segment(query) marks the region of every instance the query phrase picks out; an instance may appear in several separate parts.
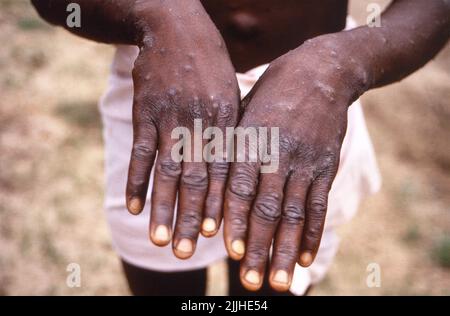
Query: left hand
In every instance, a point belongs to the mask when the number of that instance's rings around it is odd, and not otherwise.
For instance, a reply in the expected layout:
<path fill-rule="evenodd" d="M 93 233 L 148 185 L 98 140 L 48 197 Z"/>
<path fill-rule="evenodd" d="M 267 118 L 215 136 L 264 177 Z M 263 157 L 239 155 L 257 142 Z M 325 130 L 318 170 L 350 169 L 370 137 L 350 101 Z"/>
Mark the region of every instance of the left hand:
<path fill-rule="evenodd" d="M 306 268 L 312 263 L 319 247 L 327 209 L 327 197 L 338 169 L 341 147 L 347 127 L 347 108 L 364 90 L 366 73 L 346 52 L 346 46 L 338 42 L 338 35 L 327 35 L 309 41 L 273 62 L 243 102 L 247 106 L 239 127 L 279 127 L 279 169 L 274 173 L 260 173 L 261 163 L 239 162 L 232 164 L 227 187 L 224 207 L 225 243 L 230 257 L 236 260 L 243 258 L 241 269 L 241 281 L 248 290 L 256 290 L 261 287 L 266 263 L 273 240 L 274 244 L 269 281 L 274 289 L 284 291 L 289 290 L 296 261 Z"/>

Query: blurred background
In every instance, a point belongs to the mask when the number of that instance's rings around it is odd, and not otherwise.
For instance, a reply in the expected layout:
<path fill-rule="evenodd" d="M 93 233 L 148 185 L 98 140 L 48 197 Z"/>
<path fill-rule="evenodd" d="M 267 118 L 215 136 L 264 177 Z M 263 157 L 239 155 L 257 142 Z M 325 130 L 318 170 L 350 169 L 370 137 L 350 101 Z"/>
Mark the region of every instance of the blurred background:
<path fill-rule="evenodd" d="M 97 109 L 97 102 L 106 85 L 109 66 L 114 48 L 78 38 L 62 30 L 47 25 L 40 20 L 27 0 L 0 0 L 0 295 L 129 295 L 128 289 L 118 260 L 111 247 L 102 207 L 103 191 L 103 154 L 100 118 Z M 434 61 L 402 82 L 367 93 L 363 98 L 364 108 L 383 177 L 383 186 L 380 192 L 363 203 L 357 216 L 340 231 L 341 247 L 328 275 L 322 283 L 313 289 L 311 295 L 450 295 L 450 45 Z M 211 270 L 210 294 L 225 294 L 224 266 L 219 262 Z M 73 261 L 81 266 L 82 287 L 70 288 L 66 285 L 67 265 Z M 387 1 L 352 0 L 350 13 L 362 24 L 366 19 L 366 5 L 372 1 L 385 5 Z M 366 286 L 367 265 L 377 262 L 381 268 L 381 287 L 371 288 Z"/>

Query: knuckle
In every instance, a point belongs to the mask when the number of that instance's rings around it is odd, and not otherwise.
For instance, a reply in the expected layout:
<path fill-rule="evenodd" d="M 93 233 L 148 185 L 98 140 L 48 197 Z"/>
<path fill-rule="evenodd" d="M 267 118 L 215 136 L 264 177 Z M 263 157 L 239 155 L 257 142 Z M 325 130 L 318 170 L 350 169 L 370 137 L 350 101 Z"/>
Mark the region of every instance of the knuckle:
<path fill-rule="evenodd" d="M 333 178 L 333 175 L 337 169 L 337 167 L 339 163 L 339 155 L 333 152 L 325 152 L 327 153 L 323 154 L 317 167 L 318 167 L 316 171 L 317 175 L 316 177 L 319 178 L 323 178 L 327 179 L 329 178 Z"/>
<path fill-rule="evenodd" d="M 219 115 L 222 117 L 228 117 L 232 116 L 234 111 L 234 106 L 230 103 L 232 102 L 223 102 L 219 107 Z"/>
<path fill-rule="evenodd" d="M 195 230 L 200 227 L 201 219 L 201 215 L 199 212 L 191 211 L 185 211 L 180 214 L 178 219 L 179 223 L 178 223 L 180 227 L 186 228 L 187 227 L 192 229 Z"/>
<path fill-rule="evenodd" d="M 297 141 L 294 137 L 285 136 L 280 138 L 279 142 L 280 150 L 287 152 L 295 152 L 295 151 L 298 146 Z"/>
<path fill-rule="evenodd" d="M 139 173 L 137 174 L 129 177 L 128 182 L 127 191 L 128 189 L 129 194 L 134 195 L 138 195 L 145 186 L 147 181 L 146 182 L 146 177 L 145 177 L 141 175 L 143 174 Z"/>
<path fill-rule="evenodd" d="M 284 211 L 282 215 L 282 221 L 286 223 L 292 225 L 303 225 L 305 221 L 305 214 L 304 207 L 301 207 L 303 206 L 296 204 L 290 203 L 285 206 Z"/>
<path fill-rule="evenodd" d="M 148 160 L 149 158 L 153 158 L 155 154 L 155 149 L 153 145 L 148 142 L 144 142 L 140 141 L 142 142 L 136 142 L 133 146 L 133 157 L 138 160 Z"/>
<path fill-rule="evenodd" d="M 297 258 L 298 253 L 298 249 L 296 247 L 292 247 L 287 245 L 282 244 L 284 245 L 280 245 L 276 250 L 275 254 L 280 258 L 287 260 L 292 260 L 296 258 Z M 289 241 L 290 244 L 293 241 Z"/>
<path fill-rule="evenodd" d="M 209 173 L 211 178 L 214 179 L 220 180 L 224 180 L 226 179 L 228 174 L 229 164 L 226 162 L 215 162 L 209 166 Z"/>
<path fill-rule="evenodd" d="M 230 222 L 232 226 L 233 227 L 237 228 L 241 228 L 246 227 L 247 223 L 247 222 L 243 217 L 239 216 L 236 216 L 232 218 Z"/>
<path fill-rule="evenodd" d="M 204 116 L 204 108 L 202 104 L 198 101 L 194 101 L 187 109 L 188 113 L 187 112 L 188 117 L 192 120 L 197 119 L 202 119 Z"/>
<path fill-rule="evenodd" d="M 171 178 L 177 178 L 180 176 L 181 172 L 181 165 L 178 163 L 169 158 L 170 159 L 165 159 L 161 161 L 158 165 L 156 169 L 156 172 L 161 175 L 164 176 Z"/>
<path fill-rule="evenodd" d="M 246 179 L 233 179 L 230 185 L 230 191 L 240 199 L 244 200 L 249 201 L 253 200 L 256 194 L 256 191 L 252 185 L 251 181 L 250 181 Z"/>
<path fill-rule="evenodd" d="M 209 193 L 206 200 L 206 211 L 211 213 L 212 212 L 216 212 L 221 211 L 222 203 L 222 198 L 219 194 L 215 194 Z"/>
<path fill-rule="evenodd" d="M 299 181 L 303 185 L 308 185 L 313 182 L 314 176 L 312 168 L 302 166 L 302 169 L 297 171 L 292 175 L 292 179 L 294 179 L 294 178 Z"/>
<path fill-rule="evenodd" d="M 230 227 L 232 232 L 235 236 L 245 236 L 247 231 L 247 219 L 241 214 L 233 214 L 228 221 Z"/>
<path fill-rule="evenodd" d="M 327 209 L 327 205 L 326 198 L 324 197 L 317 197 L 310 203 L 309 208 L 309 212 L 311 212 L 311 216 L 316 217 L 316 216 L 321 217 L 326 213 Z"/>
<path fill-rule="evenodd" d="M 230 124 L 235 118 L 237 113 L 237 109 L 233 106 L 231 102 L 230 103 L 226 102 L 219 105 L 218 114 L 218 119 L 219 123 Z"/>
<path fill-rule="evenodd" d="M 278 192 L 269 192 L 271 193 L 266 193 L 260 198 L 256 202 L 254 208 L 254 215 L 259 218 L 269 222 L 276 222 L 280 219 L 281 213 L 280 206 L 282 198 L 282 194 Z"/>
<path fill-rule="evenodd" d="M 265 246 L 260 243 L 252 243 L 248 245 L 248 249 L 246 254 L 246 258 L 250 264 L 260 262 L 264 260 L 268 257 L 268 250 L 266 246 Z"/>
<path fill-rule="evenodd" d="M 338 161 L 339 157 L 339 155 L 330 148 L 328 148 L 326 152 L 323 155 L 323 160 L 326 165 L 331 166 L 335 165 Z"/>
<path fill-rule="evenodd" d="M 318 242 L 321 238 L 322 232 L 325 216 L 325 214 L 321 212 L 311 212 L 308 216 L 308 220 L 306 237 L 309 241 L 314 242 Z"/>
<path fill-rule="evenodd" d="M 208 176 L 207 171 L 201 168 L 194 168 L 188 170 L 183 173 L 182 178 L 182 185 L 190 189 L 195 190 L 204 191 L 207 189 L 208 183 Z"/>
<path fill-rule="evenodd" d="M 306 239 L 307 237 L 308 241 L 313 243 L 318 242 L 321 238 L 322 232 L 321 225 L 317 223 L 316 224 L 310 225 L 309 226 L 306 235 Z"/>
<path fill-rule="evenodd" d="M 163 214 L 168 214 L 173 211 L 173 207 L 171 203 L 169 201 L 165 200 L 158 199 L 154 204 L 155 210 L 160 212 Z"/>
<path fill-rule="evenodd" d="M 256 194 L 256 185 L 257 183 L 256 178 L 250 168 L 241 166 L 237 168 L 235 176 L 231 179 L 230 186 L 230 191 L 241 199 L 244 200 L 253 200 Z"/>

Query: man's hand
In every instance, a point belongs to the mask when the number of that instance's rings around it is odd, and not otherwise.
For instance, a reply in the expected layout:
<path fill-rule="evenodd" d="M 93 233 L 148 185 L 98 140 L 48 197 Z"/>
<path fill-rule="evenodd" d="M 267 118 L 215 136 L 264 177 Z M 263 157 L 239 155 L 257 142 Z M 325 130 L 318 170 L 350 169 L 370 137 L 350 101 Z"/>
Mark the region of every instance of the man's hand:
<path fill-rule="evenodd" d="M 141 48 L 133 72 L 134 87 L 135 91 L 133 111 L 134 141 L 129 171 L 126 197 L 127 205 L 131 213 L 138 214 L 144 207 L 149 182 L 150 172 L 157 154 L 152 202 L 152 214 L 150 228 L 151 241 L 160 246 L 166 245 L 171 241 L 175 202 L 178 194 L 178 212 L 173 241 L 175 254 L 181 258 L 189 258 L 193 253 L 203 217 L 202 233 L 206 236 L 213 236 L 218 231 L 222 216 L 223 197 L 228 169 L 225 159 L 208 165 L 202 162 L 176 163 L 171 156 L 172 145 L 178 141 L 171 139 L 172 129 L 179 127 L 193 128 L 194 119 L 201 119 L 205 128 L 212 125 L 224 129 L 228 126 L 236 126 L 240 96 L 234 69 L 230 60 L 224 41 L 199 0 L 144 1 L 140 0 L 118 0 L 112 1 L 90 0 L 78 0 L 82 14 L 81 28 L 71 28 L 66 24 L 67 8 L 72 0 L 31 0 L 41 17 L 51 23 L 63 27 L 77 35 L 105 43 L 135 45 Z"/>
<path fill-rule="evenodd" d="M 217 232 L 222 218 L 223 197 L 228 170 L 228 165 L 225 160 L 208 164 L 204 162 L 176 162 L 171 155 L 172 149 L 179 139 L 171 139 L 172 130 L 178 127 L 188 127 L 193 135 L 194 119 L 201 119 L 203 127 L 216 126 L 224 130 L 228 126 L 235 126 L 238 118 L 239 92 L 235 72 L 220 34 L 198 1 L 176 1 L 178 4 L 164 4 L 159 8 L 158 23 L 148 25 L 149 33 L 145 34 L 142 46 L 133 71 L 134 89 L 133 121 L 134 137 L 126 194 L 128 208 L 131 213 L 138 214 L 144 209 L 150 174 L 155 158 L 156 162 L 152 198 L 152 209 L 150 227 L 150 238 L 155 245 L 164 246 L 170 243 L 173 230 L 173 249 L 176 256 L 183 259 L 189 258 L 194 252 L 197 238 L 202 226 L 202 235 L 211 236 Z M 174 231 L 172 226 L 178 193 L 178 208 Z"/>
<path fill-rule="evenodd" d="M 312 263 L 319 247 L 327 209 L 327 197 L 338 168 L 341 147 L 347 125 L 347 108 L 364 88 L 364 72 L 348 58 L 345 47 L 337 43 L 332 36 L 323 36 L 307 42 L 299 48 L 275 60 L 263 75 L 243 103 L 248 104 L 239 126 L 246 127 L 254 126 L 279 127 L 280 140 L 279 157 L 279 167 L 277 172 L 260 174 L 261 163 L 232 163 L 225 201 L 225 242 L 230 256 L 238 260 L 242 258 L 241 279 L 246 289 L 257 290 L 262 284 L 265 267 L 273 240 L 273 253 L 270 272 L 270 282 L 273 288 L 284 291 L 289 289 L 296 261 L 306 268 Z"/>
<path fill-rule="evenodd" d="M 275 60 L 256 84 L 243 104 L 247 104 L 240 126 L 280 127 L 280 157 L 278 173 L 259 175 L 260 163 L 234 163 L 231 168 L 225 197 L 224 212 L 225 243 L 230 256 L 238 260 L 243 258 L 241 269 L 241 281 L 249 290 L 257 290 L 262 284 L 262 277 L 273 240 L 273 250 L 269 280 L 273 288 L 284 291 L 289 289 L 296 260 L 305 268 L 312 263 L 319 248 L 327 207 L 327 197 L 338 168 L 340 150 L 346 129 L 347 107 L 365 91 L 400 80 L 428 62 L 447 43 L 450 33 L 450 1 L 396 0 L 381 16 L 382 27 L 361 27 L 350 31 L 321 36 L 306 42 L 295 50 Z"/>

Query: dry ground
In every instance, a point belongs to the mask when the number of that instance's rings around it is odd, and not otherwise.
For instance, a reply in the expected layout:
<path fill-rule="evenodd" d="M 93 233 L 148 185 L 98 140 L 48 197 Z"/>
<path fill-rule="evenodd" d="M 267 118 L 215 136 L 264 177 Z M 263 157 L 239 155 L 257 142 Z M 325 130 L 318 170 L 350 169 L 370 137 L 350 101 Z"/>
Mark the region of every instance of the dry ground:
<path fill-rule="evenodd" d="M 26 0 L 0 0 L 0 264 L 0 295 L 35 294 L 77 295 L 94 294 L 129 294 L 117 259 L 111 248 L 102 208 L 103 154 L 100 123 L 96 103 L 105 87 L 112 48 L 83 40 L 41 23 Z M 356 294 L 361 295 L 427 294 L 450 295 L 450 69 L 450 50 L 448 47 L 437 59 L 402 83 L 368 93 L 364 98 L 365 110 L 383 176 L 383 187 L 380 193 L 364 202 L 357 217 L 341 230 L 341 248 L 328 276 L 311 294 L 316 295 Z M 66 286 L 66 266 L 73 261 L 82 266 L 82 288 L 71 289 Z M 380 264 L 383 281 L 380 288 L 366 287 L 367 265 L 373 262 Z M 212 272 L 214 284 L 209 293 L 224 294 L 223 267 L 217 266 Z M 352 10 L 364 13 L 366 1 L 354 1 Z"/>

